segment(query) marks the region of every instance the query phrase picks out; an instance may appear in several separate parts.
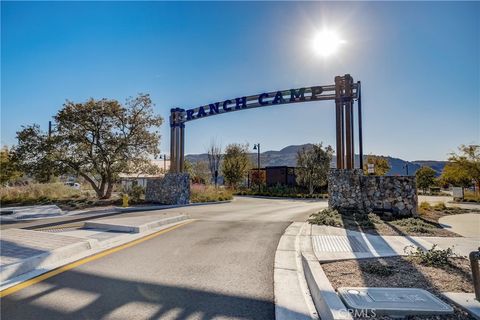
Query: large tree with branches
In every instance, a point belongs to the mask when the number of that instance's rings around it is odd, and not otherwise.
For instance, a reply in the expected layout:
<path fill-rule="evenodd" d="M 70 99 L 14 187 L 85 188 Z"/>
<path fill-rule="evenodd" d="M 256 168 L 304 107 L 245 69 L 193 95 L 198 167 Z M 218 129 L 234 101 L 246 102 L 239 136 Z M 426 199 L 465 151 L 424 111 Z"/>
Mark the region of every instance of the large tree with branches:
<path fill-rule="evenodd" d="M 313 194 L 316 188 L 322 187 L 327 185 L 327 177 L 333 153 L 333 149 L 329 146 L 325 147 L 321 144 L 315 144 L 310 148 L 305 148 L 305 147 L 298 151 L 297 156 L 297 183 L 301 186 L 307 188 L 310 194 Z"/>
<path fill-rule="evenodd" d="M 154 114 L 152 102 L 148 94 L 139 94 L 136 98 L 128 98 L 124 106 L 115 100 L 103 99 L 99 100 L 91 99 L 84 103 L 66 102 L 63 107 L 54 117 L 54 131 L 49 135 L 41 131 L 38 125 L 25 127 L 17 133 L 18 143 L 15 152 L 26 172 L 33 174 L 46 171 L 58 174 L 71 173 L 79 175 L 89 182 L 99 198 L 104 199 L 110 198 L 114 183 L 118 177 L 119 173 L 136 173 L 140 171 L 152 172 L 156 170 L 150 163 L 150 159 L 159 153 L 159 144 L 160 136 L 158 130 L 163 121 L 161 117 Z"/>

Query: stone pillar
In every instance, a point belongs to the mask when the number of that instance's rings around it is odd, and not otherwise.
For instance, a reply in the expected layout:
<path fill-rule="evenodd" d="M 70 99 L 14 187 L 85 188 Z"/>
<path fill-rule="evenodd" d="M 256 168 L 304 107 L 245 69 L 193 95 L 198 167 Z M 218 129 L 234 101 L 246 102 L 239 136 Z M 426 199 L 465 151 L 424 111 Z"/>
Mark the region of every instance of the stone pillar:
<path fill-rule="evenodd" d="M 190 178 L 188 173 L 167 173 L 163 178 L 153 179 L 148 179 L 145 194 L 145 200 L 149 202 L 171 205 L 179 205 L 188 204 L 190 200 Z"/>
<path fill-rule="evenodd" d="M 342 212 L 355 212 L 359 213 L 380 212 L 389 217 L 398 218 L 408 217 L 417 215 L 417 207 L 418 203 L 415 177 L 407 176 L 365 176 L 362 170 L 358 169 L 349 170 L 343 169 L 332 169 L 329 174 L 328 178 L 329 206 Z"/>

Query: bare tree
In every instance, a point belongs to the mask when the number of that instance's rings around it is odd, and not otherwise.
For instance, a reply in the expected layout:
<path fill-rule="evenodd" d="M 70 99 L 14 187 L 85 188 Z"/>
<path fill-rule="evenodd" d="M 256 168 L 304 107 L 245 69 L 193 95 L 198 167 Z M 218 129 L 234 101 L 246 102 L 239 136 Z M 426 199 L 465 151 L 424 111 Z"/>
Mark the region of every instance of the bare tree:
<path fill-rule="evenodd" d="M 222 156 L 222 149 L 220 145 L 213 139 L 212 139 L 207 151 L 208 156 L 209 168 L 212 178 L 213 182 L 214 180 L 215 187 L 217 187 L 218 179 L 218 173 Z"/>

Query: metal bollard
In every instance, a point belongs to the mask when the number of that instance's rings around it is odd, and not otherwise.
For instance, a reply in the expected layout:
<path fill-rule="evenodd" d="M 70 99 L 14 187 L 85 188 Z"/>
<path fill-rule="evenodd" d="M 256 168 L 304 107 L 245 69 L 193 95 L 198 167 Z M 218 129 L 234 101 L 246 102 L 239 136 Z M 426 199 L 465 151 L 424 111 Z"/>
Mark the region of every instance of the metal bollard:
<path fill-rule="evenodd" d="M 475 293 L 475 297 L 477 301 L 480 301 L 480 268 L 479 264 L 480 256 L 480 246 L 478 251 L 474 251 L 469 254 L 469 257 L 472 271 L 473 283 Z"/>

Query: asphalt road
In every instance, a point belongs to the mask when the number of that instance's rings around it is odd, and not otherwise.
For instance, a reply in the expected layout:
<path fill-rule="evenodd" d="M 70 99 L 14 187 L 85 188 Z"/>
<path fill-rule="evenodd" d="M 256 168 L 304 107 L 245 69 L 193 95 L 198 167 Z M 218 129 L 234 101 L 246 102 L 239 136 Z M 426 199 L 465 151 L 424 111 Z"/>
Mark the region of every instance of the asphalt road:
<path fill-rule="evenodd" d="M 186 213 L 197 221 L 191 223 L 134 246 L 80 266 L 17 292 L 2 299 L 1 310 L 1 319 L 202 319 L 274 319 L 273 272 L 274 255 L 279 239 L 291 221 L 305 221 L 310 213 L 326 206 L 326 202 L 238 198 L 230 203 L 162 210 L 158 212 Z M 155 214 L 148 212 L 135 215 Z"/>

